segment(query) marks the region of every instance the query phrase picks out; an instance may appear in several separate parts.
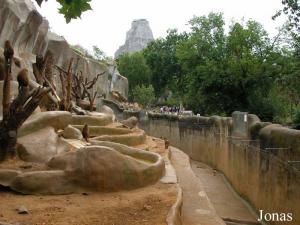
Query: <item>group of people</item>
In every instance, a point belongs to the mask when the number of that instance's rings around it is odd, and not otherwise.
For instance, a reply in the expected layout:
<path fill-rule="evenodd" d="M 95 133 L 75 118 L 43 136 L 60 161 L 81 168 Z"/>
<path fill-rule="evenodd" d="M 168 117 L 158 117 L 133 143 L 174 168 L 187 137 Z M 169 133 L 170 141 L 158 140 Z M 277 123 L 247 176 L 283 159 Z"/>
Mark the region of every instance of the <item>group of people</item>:
<path fill-rule="evenodd" d="M 164 106 L 160 107 L 160 113 L 165 114 L 172 114 L 170 113 L 179 114 L 180 112 L 180 107 L 176 106 L 169 107 L 167 106 Z"/>

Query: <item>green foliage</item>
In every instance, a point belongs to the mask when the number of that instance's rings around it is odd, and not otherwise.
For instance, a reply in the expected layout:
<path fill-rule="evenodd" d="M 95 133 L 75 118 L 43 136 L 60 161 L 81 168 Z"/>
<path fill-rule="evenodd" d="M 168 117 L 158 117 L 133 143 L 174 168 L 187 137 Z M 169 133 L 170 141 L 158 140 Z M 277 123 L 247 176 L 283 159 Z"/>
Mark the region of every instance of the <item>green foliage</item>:
<path fill-rule="evenodd" d="M 229 116 L 232 112 L 237 110 L 257 114 L 262 120 L 289 123 L 295 118 L 295 110 L 299 107 L 300 99 L 300 81 L 299 77 L 300 65 L 295 42 L 289 29 L 283 27 L 274 38 L 270 38 L 262 25 L 255 21 L 251 20 L 243 22 L 233 22 L 229 28 L 229 32 L 225 33 L 225 24 L 222 13 L 211 13 L 207 16 L 195 17 L 189 22 L 191 31 L 187 33 L 179 33 L 175 30 L 169 30 L 166 37 L 155 40 L 148 45 L 139 56 L 141 62 L 131 61 L 130 55 L 124 55 L 122 60 L 117 63 L 124 75 L 135 68 L 148 68 L 152 77 L 151 81 L 157 98 L 163 97 L 165 92 L 172 91 L 172 97 L 156 104 L 171 105 L 177 105 L 182 102 L 184 107 L 202 115 L 209 115 L 216 114 Z M 130 89 L 143 82 L 137 82 L 138 76 L 129 78 L 129 84 L 133 83 Z"/>
<path fill-rule="evenodd" d="M 295 115 L 293 121 L 294 124 L 299 124 L 300 122 L 300 108 L 297 108 L 295 111 Z"/>
<path fill-rule="evenodd" d="M 215 112 L 216 113 L 224 111 L 223 106 L 231 102 L 227 100 L 230 98 L 231 89 L 235 84 L 231 82 L 232 75 L 228 76 L 227 75 L 224 70 L 225 56 L 225 45 L 224 22 L 222 14 L 211 13 L 206 17 L 194 17 L 190 22 L 192 32 L 190 33 L 189 37 L 186 41 L 181 43 L 178 47 L 176 55 L 182 67 L 183 72 L 188 79 L 187 88 L 187 92 L 186 105 L 196 112 L 207 113 Z M 224 104 L 219 104 L 220 101 Z M 229 85 L 227 87 L 224 83 Z"/>
<path fill-rule="evenodd" d="M 299 26 L 300 19 L 299 21 L 300 13 L 300 4 L 298 0 L 282 0 L 283 8 L 283 9 L 278 11 L 273 17 L 273 19 L 275 19 L 283 14 L 287 15 L 290 23 L 290 28 L 295 28 L 298 33 L 300 32 L 300 24 Z"/>
<path fill-rule="evenodd" d="M 151 77 L 150 70 L 141 52 L 138 52 L 130 54 L 127 53 L 122 55 L 118 57 L 117 62 L 118 69 L 122 75 L 126 77 L 128 79 L 129 85 L 129 99 L 132 100 L 133 98 L 133 92 L 134 88 L 138 85 L 149 85 L 151 80 Z"/>
<path fill-rule="evenodd" d="M 78 54 L 84 57 L 86 57 L 94 60 L 99 61 L 106 63 L 109 62 L 113 63 L 113 59 L 110 59 L 112 58 L 106 56 L 106 55 L 99 47 L 95 46 L 93 46 L 93 53 L 91 53 L 86 49 L 80 45 L 78 44 L 76 45 L 70 45 L 71 48 Z"/>
<path fill-rule="evenodd" d="M 176 56 L 176 51 L 177 45 L 187 38 L 187 36 L 185 33 L 181 34 L 178 34 L 177 30 L 168 30 L 168 34 L 165 39 L 161 38 L 149 43 L 147 47 L 143 52 L 146 61 L 151 71 L 152 81 L 153 86 L 155 90 L 156 95 L 159 96 L 167 89 L 178 92 L 184 87 L 183 83 L 184 79 L 182 76 L 181 67 Z M 180 88 L 178 91 L 178 86 Z"/>
<path fill-rule="evenodd" d="M 67 23 L 68 23 L 73 19 L 75 19 L 80 18 L 82 13 L 86 11 L 91 10 L 91 8 L 90 4 L 91 0 L 56 0 L 61 6 L 59 9 L 59 13 L 63 14 Z M 36 0 L 36 1 L 40 7 L 41 5 L 44 0 Z"/>
<path fill-rule="evenodd" d="M 133 89 L 133 93 L 134 101 L 144 106 L 145 107 L 149 106 L 154 102 L 155 98 L 154 89 L 152 85 L 147 86 L 143 85 L 138 85 Z"/>
<path fill-rule="evenodd" d="M 176 106 L 180 106 L 180 99 L 177 97 L 171 97 L 166 100 L 157 102 L 155 105 L 158 106 L 170 106 L 168 107 Z"/>
<path fill-rule="evenodd" d="M 282 0 L 283 8 L 283 9 L 278 11 L 273 17 L 273 19 L 275 19 L 283 14 L 287 16 L 288 20 L 286 24 L 286 28 L 289 34 L 289 37 L 291 40 L 292 47 L 295 48 L 295 53 L 299 59 L 300 57 L 300 7 L 300 2 L 297 0 Z"/>
<path fill-rule="evenodd" d="M 104 60 L 106 57 L 105 53 L 98 47 L 94 45 L 93 48 L 93 55 L 96 60 Z"/>
<path fill-rule="evenodd" d="M 288 60 L 291 55 L 284 55 L 281 49 L 277 49 L 277 43 L 278 39 L 271 40 L 267 33 L 259 23 L 251 20 L 243 24 L 236 22 L 231 25 L 228 35 L 224 34 L 224 21 L 221 14 L 210 13 L 207 17 L 196 17 L 190 22 L 192 31 L 188 40 L 179 47 L 177 55 L 182 66 L 190 81 L 187 96 L 185 100 L 186 105 L 193 110 L 202 114 L 223 114 L 230 115 L 234 110 L 246 111 L 257 114 L 264 120 L 274 120 L 281 111 L 279 110 L 278 101 L 274 101 L 274 97 L 271 93 L 275 80 L 280 78 L 286 69 L 282 62 Z"/>

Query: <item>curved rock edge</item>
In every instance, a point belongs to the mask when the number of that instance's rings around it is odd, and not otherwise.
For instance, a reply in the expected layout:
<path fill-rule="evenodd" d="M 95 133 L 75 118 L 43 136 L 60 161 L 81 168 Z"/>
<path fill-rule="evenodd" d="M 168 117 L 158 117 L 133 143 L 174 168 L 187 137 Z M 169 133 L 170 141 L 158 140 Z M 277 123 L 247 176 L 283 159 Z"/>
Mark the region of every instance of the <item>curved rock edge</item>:
<path fill-rule="evenodd" d="M 177 183 L 177 195 L 176 202 L 174 203 L 169 211 L 166 219 L 167 225 L 182 225 L 181 211 L 183 202 L 183 192 L 181 187 Z"/>

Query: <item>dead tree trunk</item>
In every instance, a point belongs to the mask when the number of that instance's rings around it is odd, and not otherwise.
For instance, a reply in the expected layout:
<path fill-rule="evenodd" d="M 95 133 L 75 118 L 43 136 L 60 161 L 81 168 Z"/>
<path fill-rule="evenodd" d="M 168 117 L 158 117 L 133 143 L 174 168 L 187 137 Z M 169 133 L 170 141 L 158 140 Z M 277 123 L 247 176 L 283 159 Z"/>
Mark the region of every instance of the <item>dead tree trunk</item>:
<path fill-rule="evenodd" d="M 89 110 L 92 111 L 93 111 L 94 107 L 92 106 L 94 106 L 94 102 L 97 95 L 97 90 L 94 94 L 94 96 L 91 95 L 91 92 L 90 94 L 85 86 L 84 87 L 84 91 L 88 97 L 90 105 L 89 106 Z"/>
<path fill-rule="evenodd" d="M 73 58 L 71 58 L 69 65 L 68 71 L 67 74 L 67 90 L 66 103 L 66 107 L 69 112 L 71 109 L 71 101 L 72 85 L 72 74 L 71 69 L 73 62 Z"/>
<path fill-rule="evenodd" d="M 4 64 L 5 70 L 4 69 L 5 75 L 4 74 L 3 92 L 3 103 L 2 101 L 3 109 L 3 119 L 4 119 L 9 116 L 10 98 L 11 100 L 10 90 L 11 72 L 11 63 L 13 58 L 14 52 L 14 51 L 9 41 L 6 41 L 5 44 L 4 54 L 5 62 L 5 66 Z"/>
<path fill-rule="evenodd" d="M 42 97 L 50 91 L 50 89 L 42 88 L 37 88 L 29 92 L 29 82 L 28 77 L 27 70 L 23 70 L 18 74 L 19 92 L 18 96 L 10 104 L 10 91 L 11 69 L 11 59 L 13 59 L 13 52 L 8 40 L 5 45 L 4 58 L 5 56 L 5 77 L 3 87 L 3 118 L 0 122 L 0 161 L 4 160 L 10 155 L 15 155 L 15 149 L 17 138 L 17 133 L 18 129 L 37 107 Z"/>
<path fill-rule="evenodd" d="M 71 70 L 73 62 L 73 58 L 72 57 L 69 63 L 68 70 L 67 72 L 57 66 L 56 67 L 59 71 L 60 75 L 59 73 L 60 78 L 62 91 L 62 95 L 60 107 L 60 110 L 69 111 L 71 111 L 72 106 L 71 102 L 72 86 L 72 72 Z"/>
<path fill-rule="evenodd" d="M 71 68 L 73 60 L 72 58 L 69 65 L 68 71 L 66 71 L 61 68 L 55 65 L 56 69 L 60 72 L 60 78 L 62 86 L 62 99 L 61 110 L 67 110 L 67 106 L 69 105 L 69 108 L 70 107 L 68 111 L 72 109 L 71 104 L 71 97 L 75 98 L 76 102 L 78 106 L 82 107 L 81 101 L 85 99 L 87 96 L 89 100 L 89 104 L 88 109 L 92 111 L 97 92 L 95 92 L 93 96 L 89 90 L 93 88 L 100 76 L 105 75 L 105 71 L 99 74 L 90 81 L 89 82 L 87 78 L 84 79 L 81 71 L 80 75 L 72 73 L 71 72 Z"/>
<path fill-rule="evenodd" d="M 33 69 L 33 73 L 36 79 L 36 82 L 40 84 L 41 85 L 48 86 L 49 81 L 53 87 L 54 86 L 53 79 L 53 75 L 52 70 L 54 61 L 52 52 L 48 50 L 46 53 L 45 57 L 44 57 L 41 55 L 37 55 L 36 58 L 36 63 L 35 63 L 32 65 Z M 45 82 L 48 81 L 48 83 Z"/>
<path fill-rule="evenodd" d="M 56 87 L 53 80 L 53 67 L 54 61 L 52 52 L 48 50 L 44 58 L 42 55 L 37 55 L 36 58 L 36 63 L 32 64 L 33 72 L 34 75 L 37 83 L 43 86 L 52 88 L 51 89 L 52 95 L 58 100 L 54 102 L 52 97 L 50 97 L 51 103 L 46 104 L 46 109 L 48 110 L 52 110 L 56 108 L 57 107 L 57 101 L 59 102 L 60 102 L 60 99 L 56 92 Z M 47 95 L 50 96 L 50 95 L 51 94 Z"/>
<path fill-rule="evenodd" d="M 76 101 L 76 103 L 79 107 L 80 103 L 80 102 L 82 94 L 82 89 L 81 85 L 83 81 L 83 78 L 82 73 L 80 70 L 80 74 L 78 77 L 78 74 L 74 76 L 74 80 L 73 84 L 74 84 L 72 87 L 72 94 Z"/>
<path fill-rule="evenodd" d="M 50 86 L 55 89 L 56 89 L 55 85 L 53 81 L 53 71 L 54 59 L 53 54 L 52 52 L 48 50 L 46 53 L 44 65 L 44 72 L 43 76 L 45 80 L 45 82 L 44 86 Z"/>
<path fill-rule="evenodd" d="M 96 91 L 93 96 L 89 90 L 93 88 L 100 76 L 104 75 L 106 73 L 104 72 L 100 74 L 99 74 L 92 80 L 88 82 L 88 81 L 86 78 L 84 83 L 82 78 L 81 81 L 81 85 L 83 89 L 81 96 L 82 101 L 86 96 L 87 96 L 89 100 L 89 110 L 92 111 L 93 111 L 94 107 L 94 102 L 97 95 L 97 91 Z"/>
<path fill-rule="evenodd" d="M 34 90 L 29 93 L 28 87 L 21 87 L 19 91 L 19 95 L 17 97 L 12 103 L 9 111 L 10 115 L 1 121 L 0 126 L 0 162 L 7 158 L 7 156 L 11 156 L 15 155 L 15 147 L 17 139 L 17 133 L 18 129 L 33 112 L 38 105 L 42 97 L 51 90 L 48 88 L 38 88 Z"/>

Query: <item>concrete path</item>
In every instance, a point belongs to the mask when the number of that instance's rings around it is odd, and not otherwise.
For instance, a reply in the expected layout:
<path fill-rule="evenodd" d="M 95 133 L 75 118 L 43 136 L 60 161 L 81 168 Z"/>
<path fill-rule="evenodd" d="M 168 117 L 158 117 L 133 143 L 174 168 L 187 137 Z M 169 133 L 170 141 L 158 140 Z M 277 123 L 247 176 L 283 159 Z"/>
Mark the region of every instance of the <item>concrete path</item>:
<path fill-rule="evenodd" d="M 190 160 L 191 167 L 197 177 L 201 182 L 207 195 L 214 207 L 218 215 L 228 224 L 251 225 L 259 225 L 257 217 L 250 207 L 232 188 L 226 181 L 224 176 L 205 164 L 192 160 Z"/>
<path fill-rule="evenodd" d="M 203 188 L 203 185 L 200 180 L 196 176 L 192 170 L 190 166 L 189 157 L 185 153 L 175 148 L 171 147 L 171 161 L 176 171 L 178 182 L 181 187 L 183 191 L 182 219 L 182 225 L 225 225 L 224 221 L 217 215 L 215 210 L 208 198 Z"/>
<path fill-rule="evenodd" d="M 229 187 L 222 175 L 215 171 L 211 168 L 204 164 L 196 161 L 191 161 L 187 155 L 181 151 L 171 146 L 171 161 L 176 171 L 179 185 L 182 187 L 183 193 L 182 220 L 182 225 L 243 225 L 255 225 L 259 224 L 256 219 L 255 215 L 239 196 Z"/>

